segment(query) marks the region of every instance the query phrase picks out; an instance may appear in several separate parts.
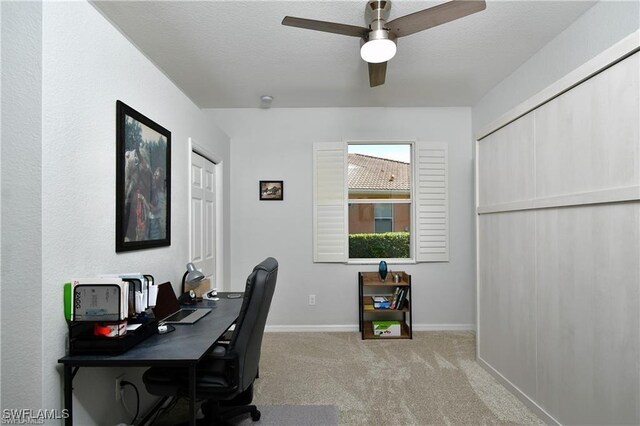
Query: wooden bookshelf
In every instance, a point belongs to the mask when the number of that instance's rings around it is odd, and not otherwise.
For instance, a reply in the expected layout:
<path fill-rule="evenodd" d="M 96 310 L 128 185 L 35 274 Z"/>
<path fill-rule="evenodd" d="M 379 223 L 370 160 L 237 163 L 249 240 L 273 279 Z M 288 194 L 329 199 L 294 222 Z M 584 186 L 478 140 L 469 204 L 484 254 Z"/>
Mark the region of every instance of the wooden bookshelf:
<path fill-rule="evenodd" d="M 396 339 L 412 339 L 412 314 L 411 291 L 411 276 L 404 271 L 394 271 L 389 273 L 383 282 L 377 272 L 358 272 L 359 306 L 359 330 L 363 339 L 375 339 L 379 340 Z M 373 321 L 398 321 L 400 325 L 400 336 L 376 336 L 373 331 Z M 404 301 L 400 309 L 382 308 L 374 308 L 373 296 L 385 296 L 389 301 L 393 301 L 396 290 L 404 289 L 405 295 Z M 394 274 L 398 274 L 398 281 L 394 280 Z"/>

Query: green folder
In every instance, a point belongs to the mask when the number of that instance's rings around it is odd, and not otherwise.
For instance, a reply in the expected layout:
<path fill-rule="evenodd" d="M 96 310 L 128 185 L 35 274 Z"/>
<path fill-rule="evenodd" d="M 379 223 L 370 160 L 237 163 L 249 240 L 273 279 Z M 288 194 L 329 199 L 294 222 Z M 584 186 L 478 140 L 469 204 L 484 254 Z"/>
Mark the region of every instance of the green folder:
<path fill-rule="evenodd" d="M 66 320 L 71 320 L 71 284 L 72 283 L 68 282 L 64 284 L 64 313 Z"/>

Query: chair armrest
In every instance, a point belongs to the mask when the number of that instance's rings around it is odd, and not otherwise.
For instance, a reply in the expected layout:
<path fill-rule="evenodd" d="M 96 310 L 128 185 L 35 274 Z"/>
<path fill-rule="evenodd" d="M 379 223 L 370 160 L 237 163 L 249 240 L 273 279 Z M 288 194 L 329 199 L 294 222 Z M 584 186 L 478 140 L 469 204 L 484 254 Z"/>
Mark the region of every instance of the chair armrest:
<path fill-rule="evenodd" d="M 204 355 L 198 364 L 198 370 L 206 374 L 211 374 L 220 375 L 225 377 L 229 384 L 236 386 L 238 378 L 236 377 L 239 366 L 238 354 L 234 352 L 228 352 L 228 347 L 221 345 L 215 345 L 211 351 Z"/>
<path fill-rule="evenodd" d="M 233 360 L 237 360 L 238 357 L 236 353 L 232 353 L 228 352 L 229 347 L 226 345 L 220 345 L 216 344 L 208 353 L 203 356 L 202 361 L 207 362 L 213 362 L 217 360 L 226 361 Z"/>
<path fill-rule="evenodd" d="M 234 323 L 228 328 L 218 340 L 216 343 L 217 344 L 225 345 L 229 345 L 234 333 L 236 324 Z"/>
<path fill-rule="evenodd" d="M 209 352 L 206 356 L 208 357 L 212 357 L 220 359 L 225 359 L 225 355 L 227 355 L 227 347 L 220 345 L 217 344 L 213 349 L 213 350 Z"/>

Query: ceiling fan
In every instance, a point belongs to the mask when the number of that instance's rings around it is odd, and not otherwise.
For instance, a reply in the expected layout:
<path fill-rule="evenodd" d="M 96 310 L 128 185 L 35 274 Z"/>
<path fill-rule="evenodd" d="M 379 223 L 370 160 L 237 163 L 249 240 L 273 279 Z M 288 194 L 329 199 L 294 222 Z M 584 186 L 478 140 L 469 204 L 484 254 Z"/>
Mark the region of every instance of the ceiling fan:
<path fill-rule="evenodd" d="M 283 25 L 350 36 L 361 38 L 361 56 L 368 64 L 370 88 L 381 85 L 385 82 L 387 63 L 396 53 L 396 39 L 458 19 L 485 9 L 486 5 L 484 0 L 452 0 L 387 22 L 391 6 L 391 0 L 368 0 L 365 12 L 365 17 L 369 27 L 363 27 L 345 24 L 287 16 L 281 21 Z"/>

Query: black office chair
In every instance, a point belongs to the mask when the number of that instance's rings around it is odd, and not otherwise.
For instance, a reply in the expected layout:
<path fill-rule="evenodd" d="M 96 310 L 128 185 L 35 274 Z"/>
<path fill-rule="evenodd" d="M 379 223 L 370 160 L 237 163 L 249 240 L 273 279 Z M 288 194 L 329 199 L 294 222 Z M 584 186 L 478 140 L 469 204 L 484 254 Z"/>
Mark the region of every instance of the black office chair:
<path fill-rule="evenodd" d="M 261 414 L 254 405 L 249 405 L 253 397 L 253 382 L 257 376 L 262 340 L 267 316 L 276 284 L 279 263 L 273 258 L 267 258 L 255 267 L 247 279 L 243 302 L 234 332 L 228 345 L 217 345 L 197 366 L 196 398 L 208 400 L 201 406 L 206 417 L 198 424 L 230 424 L 225 420 L 249 412 L 253 421 L 259 420 Z M 165 396 L 188 396 L 188 378 L 187 369 L 153 367 L 143 373 L 143 381 L 148 392 L 154 395 Z"/>

